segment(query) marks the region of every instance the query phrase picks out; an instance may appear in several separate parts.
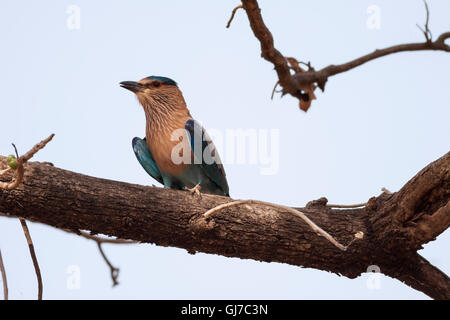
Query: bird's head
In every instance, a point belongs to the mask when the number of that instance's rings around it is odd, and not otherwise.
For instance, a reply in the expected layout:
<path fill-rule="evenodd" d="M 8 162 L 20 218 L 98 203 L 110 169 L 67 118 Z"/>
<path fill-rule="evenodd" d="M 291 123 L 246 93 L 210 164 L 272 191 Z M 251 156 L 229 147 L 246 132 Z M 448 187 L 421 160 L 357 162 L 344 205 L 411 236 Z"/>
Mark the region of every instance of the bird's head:
<path fill-rule="evenodd" d="M 137 82 L 133 81 L 124 81 L 120 83 L 120 86 L 131 91 L 136 94 L 136 96 L 146 112 L 159 111 L 168 111 L 182 108 L 186 108 L 185 102 L 181 92 L 178 87 L 177 83 L 173 80 L 169 78 L 160 76 L 151 76 L 142 79 Z"/>

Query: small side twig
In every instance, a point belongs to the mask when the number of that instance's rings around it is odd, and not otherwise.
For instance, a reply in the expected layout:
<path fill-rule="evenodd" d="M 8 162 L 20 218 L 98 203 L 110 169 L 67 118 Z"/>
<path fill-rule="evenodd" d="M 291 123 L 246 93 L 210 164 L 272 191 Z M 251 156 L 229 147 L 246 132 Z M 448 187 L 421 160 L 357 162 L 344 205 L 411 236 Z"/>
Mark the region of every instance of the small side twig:
<path fill-rule="evenodd" d="M 8 182 L 0 182 L 0 188 L 9 190 L 17 188 L 20 184 L 23 178 L 24 174 L 24 164 L 34 156 L 37 152 L 45 147 L 47 143 L 53 139 L 54 135 L 55 134 L 51 134 L 48 138 L 42 141 L 37 144 L 30 150 L 27 153 L 20 157 L 18 157 L 17 149 L 15 145 L 13 144 L 17 157 L 16 166 L 17 168 L 15 169 L 17 173 L 15 178 L 12 182 L 6 183 Z M 10 167 L 0 172 L 2 174 L 9 171 Z"/>
<path fill-rule="evenodd" d="M 102 248 L 102 242 L 98 241 L 97 240 L 97 245 L 101 255 L 106 263 L 110 269 L 111 278 L 113 282 L 113 287 L 114 287 L 120 283 L 117 280 L 120 270 L 119 268 L 114 267 L 108 259 L 104 252 Z"/>
<path fill-rule="evenodd" d="M 362 239 L 364 235 L 361 231 L 354 234 L 354 238 L 351 240 L 349 244 L 345 246 L 341 244 L 336 240 L 329 234 L 318 226 L 312 221 L 302 212 L 293 208 L 289 207 L 266 202 L 262 201 L 252 200 L 239 200 L 223 204 L 209 210 L 202 215 L 206 219 L 210 218 L 213 214 L 224 209 L 229 207 L 236 206 L 244 204 L 257 204 L 266 206 L 287 211 L 299 217 L 307 223 L 311 228 L 314 231 L 320 236 L 322 236 L 342 251 L 346 251 L 351 244 L 357 239 Z"/>
<path fill-rule="evenodd" d="M 336 204 L 328 204 L 325 206 L 332 208 L 358 208 L 363 207 L 367 205 L 367 203 L 361 203 L 357 204 L 346 205 Z"/>
<path fill-rule="evenodd" d="M 280 81 L 277 81 L 272 91 L 271 98 L 272 101 L 274 96 L 274 95 L 276 91 L 277 86 L 278 88 L 279 82 Z"/>
<path fill-rule="evenodd" d="M 353 208 L 357 208 L 366 207 L 367 205 L 367 201 L 366 203 L 362 203 L 346 205 L 336 204 L 326 204 L 327 207 L 334 208 L 349 208 L 349 209 Z M 393 193 L 383 187 L 381 190 L 384 193 L 391 194 Z"/>
<path fill-rule="evenodd" d="M 118 238 L 113 239 L 100 237 L 92 235 L 87 232 L 81 230 L 77 231 L 76 232 L 68 229 L 61 229 L 61 230 L 81 236 L 87 239 L 102 243 L 119 244 L 136 244 L 140 243 L 138 241 L 122 239 Z"/>
<path fill-rule="evenodd" d="M 103 238 L 91 235 L 89 233 L 80 230 L 79 235 L 87 239 L 92 240 L 96 242 L 101 255 L 104 260 L 110 269 L 110 273 L 114 288 L 116 286 L 120 283 L 117 280 L 120 272 L 120 268 L 114 267 L 107 257 L 103 250 L 102 245 L 103 243 L 120 244 L 134 244 L 138 243 L 137 241 L 121 239 L 113 239 Z M 64 230 L 70 232 L 70 230 Z"/>
<path fill-rule="evenodd" d="M 4 300 L 8 300 L 8 289 L 6 273 L 2 257 L 1 250 L 0 251 L 0 271 L 2 275 L 3 288 L 4 296 Z"/>
<path fill-rule="evenodd" d="M 115 244 L 135 244 L 139 243 L 138 241 L 122 239 L 117 238 L 115 239 L 104 238 L 92 235 L 87 232 L 80 230 L 74 231 L 67 229 L 61 229 L 67 232 L 76 234 L 85 238 L 89 240 L 92 240 L 96 242 L 102 257 L 110 269 L 111 278 L 113 282 L 113 288 L 120 283 L 117 280 L 119 275 L 120 269 L 113 266 L 107 257 L 102 248 L 102 244 L 106 243 Z"/>
<path fill-rule="evenodd" d="M 425 6 L 426 12 L 426 21 L 423 29 L 422 27 L 421 27 L 417 24 L 416 24 L 419 29 L 423 32 L 427 43 L 431 43 L 432 41 L 432 34 L 429 28 L 429 20 L 430 14 L 428 5 L 426 1 L 427 0 L 423 0 Z"/>
<path fill-rule="evenodd" d="M 384 187 L 382 187 L 381 190 L 382 192 L 387 194 L 391 194 L 393 193 Z"/>
<path fill-rule="evenodd" d="M 19 158 L 18 151 L 16 146 L 13 142 L 12 145 L 14 149 L 16 157 Z"/>
<path fill-rule="evenodd" d="M 231 24 L 232 20 L 233 20 L 237 10 L 243 8 L 243 4 L 239 5 L 232 10 L 232 13 L 230 18 L 226 26 L 226 28 L 229 28 Z"/>
<path fill-rule="evenodd" d="M 20 222 L 22 226 L 25 236 L 26 237 L 29 249 L 32 259 L 36 274 L 38 282 L 38 300 L 42 300 L 43 286 L 41 274 L 38 262 L 36 256 L 33 243 L 26 223 L 25 219 L 19 217 Z"/>
<path fill-rule="evenodd" d="M 15 171 L 17 172 L 16 177 L 13 181 L 8 183 L 0 182 L 0 188 L 6 189 L 10 190 L 18 187 L 23 179 L 24 173 L 24 164 L 29 160 L 40 150 L 46 146 L 46 144 L 52 140 L 55 134 L 51 134 L 48 138 L 38 143 L 34 147 L 21 157 L 18 156 L 18 152 L 15 144 L 12 144 L 14 148 L 17 159 L 16 158 Z M 25 219 L 19 217 L 19 220 L 22 226 L 28 245 L 30 253 L 32 259 L 36 274 L 38 283 L 38 300 L 42 300 L 43 287 L 42 278 L 39 266 L 35 252 L 34 247 Z M 4 173 L 10 170 L 3 170 L 2 173 Z"/>

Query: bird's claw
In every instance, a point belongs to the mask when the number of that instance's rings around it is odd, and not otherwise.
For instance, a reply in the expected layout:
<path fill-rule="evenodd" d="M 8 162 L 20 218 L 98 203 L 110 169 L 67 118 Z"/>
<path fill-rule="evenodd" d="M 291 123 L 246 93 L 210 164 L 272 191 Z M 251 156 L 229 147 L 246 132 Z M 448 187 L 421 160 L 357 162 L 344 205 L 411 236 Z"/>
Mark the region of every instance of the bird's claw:
<path fill-rule="evenodd" d="M 185 190 L 189 191 L 192 195 L 196 195 L 200 197 L 201 199 L 201 194 L 200 190 L 201 188 L 200 184 L 197 184 L 196 186 L 192 188 L 184 187 Z"/>

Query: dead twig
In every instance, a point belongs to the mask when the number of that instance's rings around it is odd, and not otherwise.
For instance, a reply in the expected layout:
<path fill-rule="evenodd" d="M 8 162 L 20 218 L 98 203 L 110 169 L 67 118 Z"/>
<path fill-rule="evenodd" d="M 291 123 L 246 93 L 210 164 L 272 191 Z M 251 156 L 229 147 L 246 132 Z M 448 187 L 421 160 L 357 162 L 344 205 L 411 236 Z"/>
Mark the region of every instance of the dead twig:
<path fill-rule="evenodd" d="M 85 238 L 96 242 L 101 255 L 104 260 L 110 269 L 110 273 L 113 284 L 113 288 L 120 283 L 117 280 L 119 275 L 120 269 L 113 266 L 107 257 L 102 248 L 102 244 L 106 243 L 115 244 L 135 244 L 140 243 L 137 241 L 121 239 L 112 239 L 104 238 L 92 235 L 87 232 L 80 230 L 76 232 L 68 229 L 62 229 L 67 232 L 76 234 Z"/>
<path fill-rule="evenodd" d="M 113 288 L 120 283 L 117 280 L 119 275 L 120 269 L 113 266 L 107 257 L 102 248 L 102 244 L 106 243 L 115 244 L 136 244 L 140 242 L 136 241 L 123 239 L 113 239 L 103 238 L 91 235 L 87 232 L 79 230 L 79 235 L 87 239 L 92 240 L 96 242 L 101 255 L 104 260 L 110 269 L 110 273 L 113 284 Z M 73 232 L 66 229 L 67 232 Z"/>
<path fill-rule="evenodd" d="M 61 229 L 61 230 L 71 234 L 75 234 L 89 240 L 92 240 L 96 242 L 98 246 L 105 243 L 112 244 L 138 244 L 139 241 L 130 240 L 115 238 L 116 239 L 106 238 L 100 237 L 92 235 L 85 231 L 79 230 L 75 231 L 68 229 Z M 101 247 L 99 247 L 100 253 L 107 264 L 111 270 L 111 277 L 113 282 L 113 286 L 119 284 L 117 281 L 120 269 L 113 266 L 109 261 Z M 0 216 L 10 218 L 18 218 L 18 217 L 10 215 L 5 214 L 0 212 Z"/>
<path fill-rule="evenodd" d="M 311 68 L 311 64 L 304 64 L 309 67 L 309 71 L 297 71 L 293 74 L 291 74 L 292 67 L 282 53 L 275 48 L 272 34 L 266 26 L 262 18 L 260 9 L 257 0 L 242 0 L 243 7 L 248 17 L 251 28 L 255 36 L 259 40 L 261 47 L 261 56 L 266 60 L 273 64 L 281 86 L 283 94 L 289 94 L 298 99 L 302 110 L 307 111 L 313 99 L 311 93 L 313 89 L 309 92 L 305 92 L 305 88 L 316 88 L 311 86 L 318 86 L 323 92 L 329 77 L 346 72 L 370 61 L 389 55 L 400 52 L 429 50 L 450 52 L 450 46 L 444 42 L 450 38 L 450 32 L 442 33 L 436 41 L 432 41 L 432 36 L 429 26 L 429 8 L 425 1 L 427 16 L 424 30 L 420 28 L 424 33 L 426 38 L 426 42 L 403 44 L 381 49 L 343 64 L 337 65 L 330 65 L 317 71 Z"/>
<path fill-rule="evenodd" d="M 348 205 L 336 204 L 326 204 L 327 207 L 334 208 L 349 208 L 347 209 L 355 208 L 359 208 L 367 206 L 367 202 L 363 203 L 353 204 Z M 387 194 L 391 194 L 393 193 L 383 187 L 381 190 L 382 192 Z"/>
<path fill-rule="evenodd" d="M 262 201 L 252 200 L 238 200 L 219 205 L 209 210 L 203 214 L 203 218 L 208 219 L 215 213 L 227 208 L 244 204 L 254 204 L 266 206 L 287 211 L 299 217 L 307 223 L 311 228 L 314 231 L 320 236 L 322 236 L 342 251 L 346 251 L 351 244 L 357 239 L 363 239 L 364 233 L 360 231 L 355 234 L 354 233 L 354 237 L 349 244 L 345 246 L 341 244 L 336 240 L 329 234 L 318 226 L 312 221 L 302 212 L 293 208 L 289 207 L 266 202 Z"/>
<path fill-rule="evenodd" d="M 276 91 L 277 93 L 276 88 L 278 87 L 279 83 L 279 81 L 277 81 L 272 91 L 271 98 L 272 101 L 275 93 Z"/>
<path fill-rule="evenodd" d="M 233 20 L 237 10 L 243 8 L 243 4 L 239 5 L 232 10 L 232 13 L 230 18 L 226 26 L 226 28 L 229 28 L 231 24 L 232 20 Z"/>
<path fill-rule="evenodd" d="M 426 39 L 427 44 L 428 43 L 432 42 L 432 34 L 429 28 L 429 20 L 430 14 L 428 5 L 426 1 L 424 0 L 423 1 L 425 6 L 426 12 L 426 21 L 423 29 L 422 27 L 421 27 L 417 24 L 416 24 L 419 29 L 423 32 Z"/>
<path fill-rule="evenodd" d="M 17 172 L 15 179 L 11 182 L 8 183 L 4 182 L 0 182 L 0 188 L 9 190 L 17 188 L 21 182 L 23 178 L 24 172 L 24 164 L 29 160 L 40 150 L 46 146 L 46 144 L 52 140 L 55 134 L 51 134 L 48 138 L 35 145 L 33 148 L 24 155 L 20 157 L 18 157 L 17 149 L 13 143 L 17 158 L 16 163 L 16 167 L 15 171 Z M 10 167 L 0 172 L 2 174 L 10 170 Z"/>
<path fill-rule="evenodd" d="M 122 239 L 116 238 L 117 239 L 104 238 L 92 235 L 87 232 L 79 230 L 80 231 L 74 231 L 67 229 L 61 229 L 61 230 L 81 236 L 87 239 L 102 243 L 119 244 L 136 244 L 140 243 L 138 241 Z"/>
<path fill-rule="evenodd" d="M 38 282 L 38 300 L 42 300 L 43 288 L 43 286 L 41 274 L 38 262 L 36 256 L 33 243 L 26 223 L 25 219 L 21 218 L 19 218 L 21 224 L 27 241 L 30 253 L 32 259 L 36 274 Z"/>
<path fill-rule="evenodd" d="M 387 194 L 391 194 L 393 193 L 384 187 L 382 187 L 381 190 L 382 192 Z"/>
<path fill-rule="evenodd" d="M 98 241 L 97 240 L 97 245 L 101 255 L 106 263 L 110 269 L 111 278 L 113 282 L 113 287 L 114 287 L 120 283 L 117 280 L 120 270 L 120 269 L 113 266 L 108 259 L 104 252 L 102 248 L 102 242 Z"/>
<path fill-rule="evenodd" d="M 0 251 L 0 271 L 2 276 L 3 288 L 4 296 L 4 300 L 8 300 L 8 289 L 6 273 L 2 257 L 1 250 Z"/>
<path fill-rule="evenodd" d="M 336 204 L 328 204 L 325 206 L 332 208 L 359 208 L 363 207 L 367 205 L 367 203 L 361 203 L 357 204 L 346 205 Z"/>

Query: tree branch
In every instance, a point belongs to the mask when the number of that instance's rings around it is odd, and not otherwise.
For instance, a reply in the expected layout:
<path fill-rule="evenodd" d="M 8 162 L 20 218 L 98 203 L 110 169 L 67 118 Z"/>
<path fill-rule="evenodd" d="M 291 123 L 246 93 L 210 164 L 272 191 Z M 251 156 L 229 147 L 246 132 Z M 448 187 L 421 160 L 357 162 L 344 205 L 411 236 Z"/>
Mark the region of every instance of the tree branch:
<path fill-rule="evenodd" d="M 450 226 L 450 211 L 449 207 L 450 191 L 450 153 L 447 154 L 430 164 L 422 170 L 413 178 L 398 192 L 392 195 L 392 199 L 389 204 L 386 210 L 395 213 L 388 218 L 394 219 L 393 223 L 396 224 L 403 233 L 410 241 L 411 250 L 417 250 L 421 248 L 423 244 L 433 240 Z"/>
<path fill-rule="evenodd" d="M 311 92 L 305 92 L 305 88 L 309 88 L 317 85 L 323 92 L 328 78 L 335 75 L 346 72 L 370 61 L 389 55 L 400 52 L 430 50 L 450 52 L 450 46 L 444 42 L 450 38 L 450 32 L 442 33 L 435 42 L 431 41 L 431 33 L 428 26 L 429 18 L 429 13 L 428 6 L 425 1 L 427 15 L 424 32 L 426 41 L 422 43 L 411 43 L 398 45 L 378 50 L 343 64 L 337 65 L 330 65 L 318 71 L 311 69 L 305 72 L 298 71 L 291 75 L 290 69 L 287 60 L 284 55 L 277 50 L 274 45 L 274 40 L 271 33 L 263 21 L 257 0 L 242 0 L 243 7 L 247 14 L 252 31 L 261 44 L 261 54 L 263 58 L 273 64 L 279 79 L 279 83 L 283 88 L 282 93 L 291 95 L 299 99 L 301 109 L 307 111 L 313 99 Z"/>
<path fill-rule="evenodd" d="M 284 56 L 274 47 L 274 41 L 271 33 L 265 24 L 262 18 L 260 9 L 256 0 L 243 0 L 242 3 L 249 20 L 251 28 L 255 36 L 259 40 L 261 47 L 261 56 L 266 60 L 273 64 L 278 76 L 280 85 L 289 93 L 300 99 L 300 94 L 296 91 L 298 90 L 292 80 L 288 63 Z"/>
<path fill-rule="evenodd" d="M 448 276 L 440 270 L 432 265 L 424 258 L 418 254 L 414 254 L 409 259 L 404 261 L 405 264 L 396 269 L 386 268 L 382 269 L 383 273 L 393 278 L 395 278 L 433 298 L 437 299 L 446 300 L 450 300 L 450 280 Z"/>
<path fill-rule="evenodd" d="M 242 5 L 239 5 L 235 7 L 232 11 L 231 17 L 230 18 L 228 22 L 227 23 L 226 28 L 229 28 L 231 24 L 232 20 L 233 20 L 237 10 L 240 9 L 244 8 L 243 7 Z"/>
<path fill-rule="evenodd" d="M 423 244 L 435 239 L 438 235 L 445 231 L 450 225 L 450 200 L 445 206 L 441 207 L 434 213 L 430 215 L 425 213 L 423 215 L 414 227 L 409 230 L 413 233 L 413 237 L 418 242 L 416 243 Z"/>
<path fill-rule="evenodd" d="M 258 203 L 229 207 L 217 212 L 203 223 L 198 223 L 209 209 L 234 200 L 228 198 L 204 194 L 201 199 L 193 197 L 187 192 L 142 186 L 90 177 L 37 162 L 27 163 L 24 178 L 20 186 L 13 190 L 0 190 L 0 212 L 47 224 L 61 229 L 84 230 L 136 241 L 183 248 L 192 254 L 197 251 L 269 262 L 279 262 L 328 271 L 354 278 L 365 272 L 370 265 L 379 265 L 385 274 L 396 275 L 398 279 L 407 278 L 406 284 L 423 291 L 423 279 L 446 279 L 444 284 L 437 286 L 434 292 L 422 291 L 435 298 L 448 297 L 448 278 L 444 275 L 432 275 L 437 269 L 420 267 L 415 257 L 419 240 L 408 230 L 411 226 L 395 217 L 403 217 L 403 206 L 408 206 L 407 194 L 415 195 L 409 198 L 414 202 L 419 197 L 424 206 L 419 210 L 431 215 L 438 214 L 437 209 L 448 203 L 450 198 L 447 174 L 450 157 L 450 152 L 428 166 L 406 184 L 399 192 L 391 194 L 385 192 L 369 200 L 365 207 L 346 209 L 333 209 L 328 206 L 325 198 L 310 202 L 305 208 L 296 208 L 341 243 L 349 243 L 360 230 L 365 237 L 355 242 L 345 251 L 341 251 L 323 237 L 319 237 L 303 220 L 279 206 L 271 207 Z M 6 158 L 0 156 L 0 170 L 5 166 Z M 12 172 L 6 172 L 0 179 L 11 179 Z M 428 192 L 418 193 L 417 185 L 422 185 Z M 440 227 L 433 230 L 434 237 L 441 231 Z M 435 181 L 447 181 L 439 186 Z M 416 271 L 419 267 L 423 269 L 419 275 Z M 404 270 L 405 265 L 412 266 Z"/>
<path fill-rule="evenodd" d="M 35 252 L 33 243 L 26 222 L 23 218 L 19 217 L 19 220 L 23 229 L 25 237 L 26 237 L 30 253 L 33 263 L 38 283 L 38 300 L 42 300 L 43 289 L 43 285 L 42 280 L 40 269 Z"/>
<path fill-rule="evenodd" d="M 450 32 L 442 34 L 435 42 L 413 43 L 397 45 L 382 49 L 378 49 L 371 53 L 340 65 L 330 65 L 318 71 L 308 71 L 304 73 L 297 73 L 291 77 L 299 84 L 304 83 L 309 83 L 313 82 L 318 83 L 321 89 L 327 81 L 329 77 L 348 71 L 368 62 L 391 54 L 409 51 L 419 51 L 430 50 L 450 52 L 450 46 L 445 44 L 445 40 L 450 39 Z"/>

